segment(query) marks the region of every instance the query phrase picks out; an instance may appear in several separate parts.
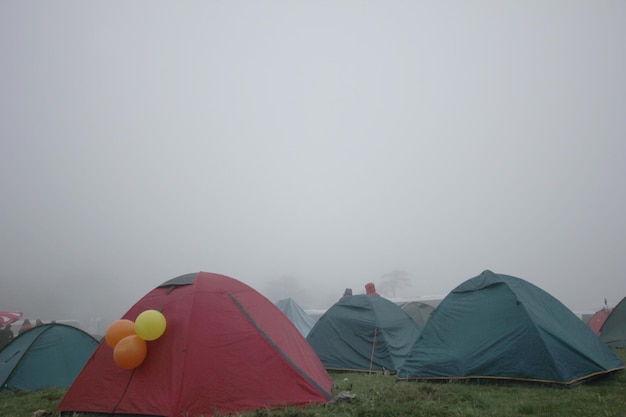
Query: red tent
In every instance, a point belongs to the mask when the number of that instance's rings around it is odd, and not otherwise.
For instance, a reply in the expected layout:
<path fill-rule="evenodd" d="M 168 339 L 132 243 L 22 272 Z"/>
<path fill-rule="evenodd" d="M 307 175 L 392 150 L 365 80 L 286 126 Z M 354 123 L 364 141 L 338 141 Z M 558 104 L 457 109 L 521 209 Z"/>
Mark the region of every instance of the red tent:
<path fill-rule="evenodd" d="M 589 320 L 587 324 L 593 330 L 596 335 L 600 336 L 600 331 L 603 325 L 607 318 L 610 314 L 613 308 L 607 308 L 605 307 L 595 313 Z"/>
<path fill-rule="evenodd" d="M 13 323 L 19 320 L 22 316 L 22 312 L 10 311 L 1 311 L 0 314 L 0 327 L 4 327 L 5 326 Z"/>
<path fill-rule="evenodd" d="M 132 370 L 125 370 L 115 364 L 111 348 L 105 342 L 101 343 L 56 409 L 61 412 L 74 412 L 120 414 L 139 414 L 161 416 L 211 416 L 292 405 L 305 406 L 314 403 L 326 403 L 330 398 L 332 380 L 306 340 L 289 320 L 272 302 L 244 283 L 229 277 L 211 273 L 201 272 L 181 276 L 165 283 L 151 291 L 136 303 L 122 318 L 134 321 L 141 312 L 151 309 L 161 310 L 167 321 L 165 333 L 158 339 L 148 342 L 148 353 L 143 363 Z"/>

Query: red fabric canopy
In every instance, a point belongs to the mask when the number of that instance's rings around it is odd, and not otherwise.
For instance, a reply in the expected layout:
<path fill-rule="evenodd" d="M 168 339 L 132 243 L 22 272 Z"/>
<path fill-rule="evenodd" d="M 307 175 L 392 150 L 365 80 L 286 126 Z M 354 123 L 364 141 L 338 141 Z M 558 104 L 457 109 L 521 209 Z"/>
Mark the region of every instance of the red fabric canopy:
<path fill-rule="evenodd" d="M 289 320 L 274 304 L 252 288 L 234 279 L 222 275 L 199 272 L 191 284 L 157 287 L 135 304 L 123 318 L 134 321 L 141 312 L 150 309 L 161 310 L 167 321 L 165 333 L 156 340 L 148 342 L 148 352 L 145 361 L 133 370 L 125 370 L 115 366 L 112 349 L 105 343 L 101 344 L 68 391 L 56 411 L 66 411 L 120 414 L 144 414 L 162 416 L 211 416 L 292 405 L 303 406 L 313 403 L 324 403 L 329 400 L 332 381 L 319 359 L 306 340 Z"/>
<path fill-rule="evenodd" d="M 0 327 L 5 327 L 3 326 L 9 325 L 17 321 L 21 318 L 23 313 L 22 312 L 10 311 L 0 311 Z"/>
<path fill-rule="evenodd" d="M 595 313 L 588 322 L 589 327 L 593 330 L 595 334 L 599 336 L 601 332 L 600 331 L 603 325 L 607 318 L 610 314 L 612 310 L 611 308 L 603 308 Z"/>

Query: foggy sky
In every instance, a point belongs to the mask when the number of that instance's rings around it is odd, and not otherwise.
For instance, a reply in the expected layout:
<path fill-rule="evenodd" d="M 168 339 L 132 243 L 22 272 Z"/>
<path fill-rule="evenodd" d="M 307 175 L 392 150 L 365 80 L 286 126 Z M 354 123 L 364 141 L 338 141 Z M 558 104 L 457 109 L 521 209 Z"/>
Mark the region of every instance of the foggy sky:
<path fill-rule="evenodd" d="M 626 169 L 626 3 L 622 1 L 416 2 L 321 1 L 203 2 L 58 2 L 0 2 L 0 310 L 22 310 L 25 314 L 69 318 L 83 316 L 121 317 L 143 294 L 172 277 L 200 270 L 225 274 L 249 284 L 270 298 L 285 276 L 306 303 L 326 308 L 351 286 L 356 294 L 388 272 L 401 269 L 411 274 L 412 284 L 401 295 L 443 294 L 486 269 L 523 278 L 544 289 L 572 309 L 600 309 L 605 298 L 613 305 L 626 296 L 626 188 L 624 184 Z"/>

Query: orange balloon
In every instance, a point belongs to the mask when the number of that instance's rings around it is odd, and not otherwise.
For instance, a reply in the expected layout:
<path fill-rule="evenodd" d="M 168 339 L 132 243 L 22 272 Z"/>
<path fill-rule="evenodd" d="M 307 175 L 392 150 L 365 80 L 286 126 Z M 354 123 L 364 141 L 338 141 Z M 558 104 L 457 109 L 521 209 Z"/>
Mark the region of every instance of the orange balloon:
<path fill-rule="evenodd" d="M 146 357 L 147 353 L 147 342 L 136 335 L 131 335 L 123 338 L 115 345 L 113 352 L 114 362 L 120 367 L 124 369 L 133 369 L 140 365 Z"/>
<path fill-rule="evenodd" d="M 121 319 L 114 322 L 110 324 L 106 331 L 105 336 L 105 340 L 108 346 L 115 348 L 116 344 L 122 339 L 127 336 L 136 334 L 134 322 L 130 320 L 125 319 Z"/>

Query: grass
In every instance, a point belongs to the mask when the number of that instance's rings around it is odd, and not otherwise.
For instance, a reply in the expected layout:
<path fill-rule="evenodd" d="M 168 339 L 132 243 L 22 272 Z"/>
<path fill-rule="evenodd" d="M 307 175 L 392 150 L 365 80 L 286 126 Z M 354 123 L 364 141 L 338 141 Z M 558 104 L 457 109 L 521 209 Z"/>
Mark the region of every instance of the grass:
<path fill-rule="evenodd" d="M 347 401 L 332 402 L 324 405 L 314 405 L 304 409 L 293 407 L 274 410 L 261 409 L 251 413 L 241 414 L 241 417 L 401 417 L 409 416 L 448 417 L 485 417 L 492 416 L 525 417 L 529 416 L 544 417 L 589 417 L 623 417 L 626 413 L 626 371 L 621 371 L 611 376 L 571 388 L 552 387 L 537 385 L 500 385 L 463 382 L 397 382 L 393 376 L 371 375 L 356 373 L 330 373 L 336 385 L 333 389 L 334 394 L 349 387 L 355 398 Z M 32 417 L 35 410 L 46 410 L 51 417 L 58 417 L 53 411 L 65 393 L 66 389 L 49 389 L 35 392 L 0 392 L 0 417 Z M 622 361 L 626 362 L 626 350 L 616 350 Z M 85 414 L 77 414 L 73 417 L 89 417 Z"/>
<path fill-rule="evenodd" d="M 66 388 L 54 388 L 37 391 L 0 391 L 0 416 L 7 417 L 31 417 L 36 410 L 45 410 L 49 412 L 53 411 L 59 403 L 67 390 Z"/>

